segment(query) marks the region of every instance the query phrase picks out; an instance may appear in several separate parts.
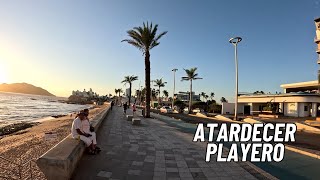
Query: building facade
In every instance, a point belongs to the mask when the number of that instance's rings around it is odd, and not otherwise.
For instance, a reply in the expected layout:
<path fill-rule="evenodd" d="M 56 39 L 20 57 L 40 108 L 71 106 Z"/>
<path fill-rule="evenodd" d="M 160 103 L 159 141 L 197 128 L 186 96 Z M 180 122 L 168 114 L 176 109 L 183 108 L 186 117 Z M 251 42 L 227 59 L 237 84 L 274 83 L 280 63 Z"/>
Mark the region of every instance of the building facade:
<path fill-rule="evenodd" d="M 283 89 L 284 93 L 282 94 L 263 94 L 259 95 L 255 94 L 242 95 L 238 97 L 238 113 L 244 115 L 256 115 L 271 110 L 265 110 L 268 106 L 272 105 L 273 109 L 273 113 L 276 113 L 284 116 L 297 117 L 315 117 L 320 116 L 320 96 L 317 92 L 318 85 L 317 81 L 309 81 L 307 82 L 302 82 L 298 83 L 286 84 L 280 85 Z M 222 103 L 222 114 L 234 114 L 234 103 Z"/>
<path fill-rule="evenodd" d="M 318 79 L 319 80 L 287 84 L 284 84 L 280 86 L 283 90 L 283 94 L 254 94 L 240 95 L 238 98 L 238 113 L 245 115 L 253 115 L 268 111 L 278 114 L 286 116 L 297 117 L 320 117 L 320 70 L 318 70 Z M 313 21 L 315 21 L 316 29 L 316 36 L 314 41 L 317 45 L 316 52 L 318 56 L 317 62 L 320 66 L 320 18 L 318 18 Z M 222 114 L 233 114 L 235 109 L 234 103 L 222 103 Z"/>
<path fill-rule="evenodd" d="M 179 92 L 176 96 L 176 98 L 184 102 L 189 102 L 190 98 L 189 95 L 190 97 L 190 92 Z M 192 92 L 192 100 L 193 102 L 198 101 L 200 101 L 200 95 L 195 94 L 195 92 Z"/>

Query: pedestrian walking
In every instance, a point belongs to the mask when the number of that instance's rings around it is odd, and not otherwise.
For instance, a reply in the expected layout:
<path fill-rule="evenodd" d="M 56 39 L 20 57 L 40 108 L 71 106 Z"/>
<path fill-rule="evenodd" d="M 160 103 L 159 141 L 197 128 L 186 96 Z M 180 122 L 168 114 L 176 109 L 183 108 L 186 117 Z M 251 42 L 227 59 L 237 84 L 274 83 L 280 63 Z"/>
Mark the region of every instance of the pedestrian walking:
<path fill-rule="evenodd" d="M 111 110 L 112 110 L 114 105 L 114 101 L 111 101 Z"/>
<path fill-rule="evenodd" d="M 136 109 L 136 105 L 135 102 L 132 106 L 133 112 L 133 116 L 135 116 Z"/>
<path fill-rule="evenodd" d="M 126 111 L 128 107 L 128 106 L 127 102 L 123 104 L 124 113 L 126 116 Z"/>

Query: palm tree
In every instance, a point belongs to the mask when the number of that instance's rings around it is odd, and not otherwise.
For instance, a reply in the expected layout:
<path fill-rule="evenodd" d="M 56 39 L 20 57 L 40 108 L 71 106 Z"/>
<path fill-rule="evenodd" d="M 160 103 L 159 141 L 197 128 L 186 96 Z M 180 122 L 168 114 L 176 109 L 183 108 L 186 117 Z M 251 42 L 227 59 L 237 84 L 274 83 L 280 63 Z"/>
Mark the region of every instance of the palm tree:
<path fill-rule="evenodd" d="M 187 75 L 188 76 L 182 77 L 182 81 L 190 81 L 190 90 L 189 99 L 190 97 L 189 102 L 189 113 L 191 113 L 192 99 L 192 81 L 199 79 L 203 79 L 199 77 L 198 78 L 198 73 L 196 73 L 197 68 L 195 66 L 194 68 L 188 69 L 184 69 Z"/>
<path fill-rule="evenodd" d="M 146 97 L 146 113 L 145 117 L 149 118 L 150 116 L 150 96 L 151 92 L 150 85 L 150 50 L 160 44 L 159 39 L 167 33 L 167 31 L 157 34 L 158 27 L 157 23 L 154 27 L 151 22 L 150 25 L 147 21 L 146 25 L 144 22 L 142 27 L 135 27 L 132 29 L 127 31 L 127 35 L 131 38 L 129 39 L 122 40 L 122 42 L 126 42 L 132 45 L 142 51 L 143 55 L 145 55 L 145 77 Z"/>
<path fill-rule="evenodd" d="M 215 95 L 214 91 L 213 93 L 212 91 L 210 94 L 211 101 L 212 101 Z"/>
<path fill-rule="evenodd" d="M 158 90 L 159 94 L 158 93 L 159 99 L 159 104 L 160 102 L 160 95 L 161 89 L 160 91 L 161 87 L 165 87 L 165 84 L 168 82 L 164 82 L 162 79 L 161 77 L 161 79 L 157 79 L 154 81 L 155 83 L 154 87 L 155 86 L 159 88 Z"/>
<path fill-rule="evenodd" d="M 123 91 L 120 87 L 119 89 L 115 89 L 116 96 L 118 94 L 119 94 L 118 101 L 119 104 L 121 102 L 120 98 L 121 100 L 121 95 L 120 95 Z"/>
<path fill-rule="evenodd" d="M 220 103 L 227 102 L 228 102 L 225 97 L 221 97 L 220 101 L 222 102 Z"/>
<path fill-rule="evenodd" d="M 117 88 L 116 90 L 115 88 L 115 94 L 117 95 L 119 93 Z"/>
<path fill-rule="evenodd" d="M 167 99 L 169 96 L 169 94 L 167 90 L 163 90 L 163 94 Z"/>
<path fill-rule="evenodd" d="M 203 98 L 203 102 L 206 95 L 206 93 L 205 92 L 201 92 L 200 96 Z"/>
<path fill-rule="evenodd" d="M 209 101 L 207 100 L 209 97 L 209 95 L 205 95 L 204 97 L 206 101 L 207 102 Z"/>
<path fill-rule="evenodd" d="M 138 80 L 138 76 L 131 75 L 133 76 L 125 76 L 123 81 L 120 83 L 123 83 L 127 84 L 128 82 L 129 86 L 129 106 L 131 102 L 131 94 L 132 86 L 132 82 Z"/>

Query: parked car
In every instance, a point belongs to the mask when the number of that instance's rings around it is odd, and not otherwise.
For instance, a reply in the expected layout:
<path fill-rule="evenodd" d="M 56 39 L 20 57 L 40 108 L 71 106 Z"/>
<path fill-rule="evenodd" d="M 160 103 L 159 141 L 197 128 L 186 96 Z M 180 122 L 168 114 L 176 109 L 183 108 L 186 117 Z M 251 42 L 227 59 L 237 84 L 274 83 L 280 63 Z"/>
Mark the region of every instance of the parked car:
<path fill-rule="evenodd" d="M 170 106 L 164 106 L 160 108 L 160 112 L 163 113 L 172 113 L 173 111 Z"/>
<path fill-rule="evenodd" d="M 194 109 L 193 108 L 192 113 L 199 113 L 197 112 L 201 113 L 199 112 L 204 112 L 204 110 L 199 108 L 195 108 L 197 109 Z M 186 107 L 183 109 L 184 114 L 185 113 L 188 113 L 190 111 L 188 109 L 190 108 Z"/>
<path fill-rule="evenodd" d="M 204 112 L 204 110 L 199 108 L 194 109 L 192 111 L 193 113 L 197 113 Z"/>

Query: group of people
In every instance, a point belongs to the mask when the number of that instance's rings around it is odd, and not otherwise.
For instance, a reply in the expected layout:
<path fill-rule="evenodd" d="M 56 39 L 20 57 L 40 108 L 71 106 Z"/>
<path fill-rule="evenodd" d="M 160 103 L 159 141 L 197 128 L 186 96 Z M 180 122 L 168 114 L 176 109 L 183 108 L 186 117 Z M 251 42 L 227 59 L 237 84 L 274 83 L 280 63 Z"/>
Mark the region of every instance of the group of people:
<path fill-rule="evenodd" d="M 130 108 L 128 104 L 127 103 L 127 102 L 123 104 L 124 114 L 126 114 L 127 109 Z M 135 102 L 132 106 L 133 113 L 134 115 L 136 111 L 136 107 Z"/>
<path fill-rule="evenodd" d="M 72 124 L 71 133 L 73 138 L 82 140 L 85 144 L 87 149 L 87 152 L 90 154 L 96 154 L 100 152 L 101 150 L 97 145 L 96 134 L 94 131 L 94 129 L 90 124 L 88 116 L 89 115 L 89 111 L 88 109 L 84 109 L 79 112 L 75 118 Z"/>
<path fill-rule="evenodd" d="M 127 109 L 130 108 L 127 102 L 126 102 L 122 104 L 124 110 L 124 114 L 126 114 Z M 133 114 L 135 114 L 136 110 L 136 106 L 135 102 L 132 106 Z M 111 110 L 112 110 L 115 103 L 113 102 L 115 101 L 111 101 Z"/>
<path fill-rule="evenodd" d="M 100 152 L 101 150 L 97 145 L 96 132 L 95 134 L 94 129 L 90 124 L 89 117 L 88 119 L 89 113 L 89 109 L 84 109 L 79 112 L 76 116 L 72 124 L 71 130 L 72 138 L 81 140 L 85 143 L 87 150 L 88 154 L 96 154 Z M 124 115 L 129 107 L 130 106 L 126 103 L 123 104 L 124 113 Z M 136 106 L 135 103 L 132 106 L 133 112 L 134 114 L 136 110 Z M 112 100 L 111 105 L 111 111 L 114 104 L 114 103 Z"/>

